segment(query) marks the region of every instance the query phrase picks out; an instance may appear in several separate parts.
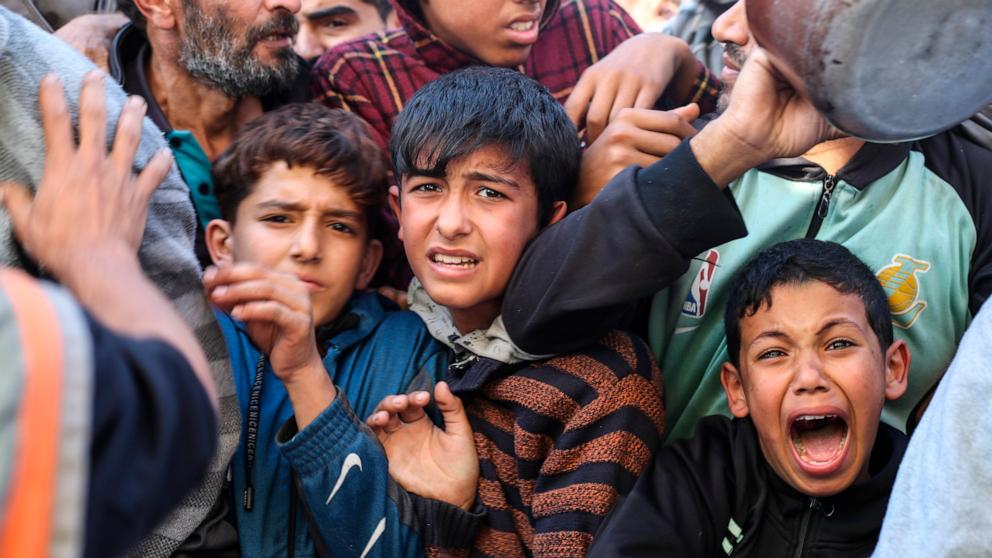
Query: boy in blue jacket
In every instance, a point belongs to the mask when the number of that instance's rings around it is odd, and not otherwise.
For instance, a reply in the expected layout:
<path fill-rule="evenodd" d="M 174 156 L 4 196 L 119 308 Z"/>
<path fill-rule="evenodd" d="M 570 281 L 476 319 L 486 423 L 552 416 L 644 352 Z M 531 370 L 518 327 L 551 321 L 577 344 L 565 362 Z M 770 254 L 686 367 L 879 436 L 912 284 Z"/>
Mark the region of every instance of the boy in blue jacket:
<path fill-rule="evenodd" d="M 367 417 L 385 395 L 433 384 L 447 366 L 447 349 L 432 338 L 414 313 L 386 311 L 384 299 L 365 290 L 379 263 L 383 247 L 373 235 L 384 189 L 385 168 L 363 122 L 349 113 L 313 105 L 290 105 L 250 123 L 213 167 L 216 192 L 224 219 L 209 222 L 205 239 L 215 266 L 203 278 L 227 342 L 244 426 L 241 443 L 232 461 L 233 511 L 244 556 L 309 556 L 329 554 L 317 540 L 334 541 L 333 556 L 374 556 L 398 547 L 418 554 L 423 545 L 412 525 L 409 501 L 387 481 L 385 454 L 356 417 Z M 443 412 L 461 406 L 454 397 L 438 402 Z M 310 537 L 311 528 L 322 536 Z"/>

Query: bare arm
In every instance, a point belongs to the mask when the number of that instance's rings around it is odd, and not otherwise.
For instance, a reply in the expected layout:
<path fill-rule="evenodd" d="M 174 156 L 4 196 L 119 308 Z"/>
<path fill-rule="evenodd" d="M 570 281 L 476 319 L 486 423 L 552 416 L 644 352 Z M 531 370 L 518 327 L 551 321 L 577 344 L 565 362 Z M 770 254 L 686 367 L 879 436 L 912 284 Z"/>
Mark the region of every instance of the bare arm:
<path fill-rule="evenodd" d="M 137 178 L 132 175 L 133 158 L 140 140 L 142 121 L 147 105 L 139 98 L 130 99 L 121 113 L 111 154 L 105 153 L 106 114 L 104 96 L 104 77 L 95 71 L 85 78 L 80 100 L 79 147 L 75 146 L 69 112 L 59 80 L 51 75 L 40 84 L 39 97 L 47 150 L 44 174 L 34 197 L 24 185 L 6 182 L 0 188 L 15 234 L 27 251 L 43 267 L 73 292 L 82 305 L 107 327 L 132 337 L 155 337 L 172 344 L 187 359 L 216 408 L 215 389 L 204 354 L 192 333 L 167 299 L 144 275 L 137 257 L 151 195 L 169 171 L 172 159 L 166 150 L 156 155 Z"/>

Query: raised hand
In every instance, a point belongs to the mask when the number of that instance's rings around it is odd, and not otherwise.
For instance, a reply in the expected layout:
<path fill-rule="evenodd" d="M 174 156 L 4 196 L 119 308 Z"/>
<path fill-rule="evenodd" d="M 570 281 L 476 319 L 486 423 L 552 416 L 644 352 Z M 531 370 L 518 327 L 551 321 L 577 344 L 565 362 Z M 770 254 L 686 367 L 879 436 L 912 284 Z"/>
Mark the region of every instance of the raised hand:
<path fill-rule="evenodd" d="M 755 48 L 749 55 L 734 86 L 728 108 L 692 140 L 693 151 L 702 167 L 718 185 L 725 185 L 748 169 L 753 168 L 770 159 L 802 155 L 818 143 L 842 137 L 841 133 L 828 124 L 809 100 L 802 96 L 779 75 L 763 49 Z"/>
<path fill-rule="evenodd" d="M 249 337 L 262 353 L 266 354 L 275 374 L 285 385 L 293 405 L 298 427 L 302 429 L 330 404 L 336 395 L 336 390 L 327 373 L 317 348 L 312 318 L 311 301 L 306 285 L 293 275 L 276 272 L 251 263 L 241 262 L 229 266 L 207 269 L 203 281 L 211 302 L 245 324 Z"/>
<path fill-rule="evenodd" d="M 688 45 L 680 39 L 658 33 L 643 33 L 625 41 L 600 61 L 587 69 L 581 76 L 565 104 L 566 112 L 579 129 L 585 129 L 585 140 L 591 144 L 597 140 L 607 127 L 619 117 L 622 110 L 630 108 L 641 109 L 652 108 L 671 83 L 677 93 L 683 93 L 690 88 L 696 76 L 696 63 Z"/>
<path fill-rule="evenodd" d="M 699 116 L 699 107 L 695 103 L 669 111 L 658 111 L 646 109 L 623 109 L 600 136 L 584 153 L 581 162 L 579 186 L 570 207 L 574 209 L 587 205 L 611 178 L 630 165 L 649 166 L 676 148 L 680 142 L 696 133 L 691 123 Z"/>
<path fill-rule="evenodd" d="M 106 141 L 105 74 L 92 72 L 85 77 L 80 96 L 79 147 L 74 140 L 70 115 L 60 81 L 52 74 L 41 80 L 39 91 L 40 113 L 45 134 L 46 158 L 42 177 L 34 195 L 23 185 L 8 182 L 2 185 L 3 201 L 10 216 L 14 233 L 29 254 L 63 283 L 71 281 L 73 268 L 79 258 L 91 258 L 105 251 L 121 251 L 135 255 L 142 240 L 150 196 L 168 173 L 173 158 L 167 149 L 157 153 L 136 179 L 133 174 L 134 157 L 140 142 L 142 125 L 147 104 L 139 97 L 130 97 L 120 114 L 112 151 L 107 155 Z"/>
<path fill-rule="evenodd" d="M 407 491 L 423 497 L 444 501 L 468 510 L 474 504 L 479 474 L 479 465 L 470 424 L 461 400 L 452 394 L 446 383 L 440 381 L 435 388 L 435 400 L 444 418 L 444 429 L 437 427 L 424 412 L 424 408 L 430 401 L 430 393 L 422 391 L 385 398 L 367 421 L 384 447 L 388 458 L 390 475 Z"/>

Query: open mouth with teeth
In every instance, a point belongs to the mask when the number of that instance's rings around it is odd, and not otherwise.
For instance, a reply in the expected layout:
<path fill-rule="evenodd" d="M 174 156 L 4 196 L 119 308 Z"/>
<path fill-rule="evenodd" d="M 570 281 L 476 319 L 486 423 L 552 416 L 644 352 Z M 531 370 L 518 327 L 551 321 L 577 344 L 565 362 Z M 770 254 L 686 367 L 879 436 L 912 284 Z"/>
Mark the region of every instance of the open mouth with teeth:
<path fill-rule="evenodd" d="M 832 472 L 839 467 L 844 456 L 848 438 L 849 428 L 843 417 L 836 415 L 802 415 L 794 419 L 790 426 L 790 438 L 794 452 L 803 468 L 815 473 L 827 473 Z"/>
<path fill-rule="evenodd" d="M 465 269 L 473 268 L 478 265 L 479 261 L 469 257 L 444 255 L 446 254 L 435 253 L 430 258 L 433 263 L 453 267 Z"/>
<path fill-rule="evenodd" d="M 511 23 L 509 27 L 513 30 L 522 32 L 529 31 L 536 25 L 536 21 L 532 20 L 528 21 L 523 21 Z"/>

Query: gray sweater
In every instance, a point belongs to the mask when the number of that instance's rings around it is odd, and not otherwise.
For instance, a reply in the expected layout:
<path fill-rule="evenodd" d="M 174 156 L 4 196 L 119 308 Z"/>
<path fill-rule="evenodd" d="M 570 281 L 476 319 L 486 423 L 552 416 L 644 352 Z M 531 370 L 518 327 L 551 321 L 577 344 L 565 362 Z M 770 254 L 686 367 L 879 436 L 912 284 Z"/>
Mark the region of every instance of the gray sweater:
<path fill-rule="evenodd" d="M 201 487 L 188 496 L 170 518 L 136 550 L 142 556 L 167 556 L 195 529 L 216 499 L 225 476 L 226 466 L 239 441 L 240 419 L 224 341 L 205 298 L 200 279 L 200 269 L 194 254 L 194 214 L 187 187 L 175 167 L 152 197 L 145 233 L 139 255 L 145 273 L 172 301 L 195 333 L 209 361 L 220 399 L 221 411 L 218 450 Z M 58 73 L 64 85 L 75 123 L 82 77 L 94 66 L 69 46 L 0 6 L 0 180 L 12 180 L 33 186 L 40 180 L 45 156 L 45 147 L 37 100 L 38 82 L 47 73 Z M 6 214 L 0 211 L 0 265 L 33 269 L 16 247 Z M 166 147 L 160 131 L 146 118 L 141 143 L 137 153 L 135 171 L 140 170 L 157 150 Z M 122 90 L 107 78 L 108 142 L 112 140 L 117 117 L 126 97 Z"/>
<path fill-rule="evenodd" d="M 879 541 L 874 556 L 886 558 L 986 557 L 992 555 L 992 509 L 988 506 L 992 493 L 992 414 L 988 405 L 992 397 L 992 374 L 988 371 L 992 360 L 992 300 L 986 302 L 963 337 L 956 354 L 910 442 L 894 485 Z"/>

